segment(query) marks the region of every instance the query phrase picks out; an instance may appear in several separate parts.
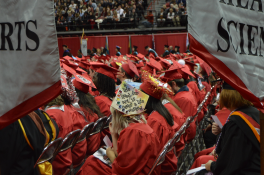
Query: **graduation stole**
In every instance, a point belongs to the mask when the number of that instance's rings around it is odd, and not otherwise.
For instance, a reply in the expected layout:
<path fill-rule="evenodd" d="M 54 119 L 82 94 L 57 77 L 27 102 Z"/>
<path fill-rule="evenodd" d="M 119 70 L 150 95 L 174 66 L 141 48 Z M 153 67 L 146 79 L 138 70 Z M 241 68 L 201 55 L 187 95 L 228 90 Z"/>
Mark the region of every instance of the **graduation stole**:
<path fill-rule="evenodd" d="M 236 111 L 232 113 L 232 115 L 236 115 L 241 117 L 250 128 L 254 134 L 258 141 L 259 143 L 260 141 L 260 125 L 253 119 L 247 115 L 240 111 Z"/>
<path fill-rule="evenodd" d="M 52 175 L 53 173 L 52 164 L 49 162 L 47 161 L 37 165 L 40 175 Z M 43 111 L 41 111 L 45 116 L 49 122 L 50 126 L 52 130 L 52 134 L 53 134 L 51 141 L 55 140 L 56 136 L 56 130 L 54 125 L 47 113 Z M 28 144 L 33 151 L 34 149 L 30 142 L 28 138 L 24 127 L 20 119 L 18 119 L 18 122 L 20 126 L 23 133 L 25 139 Z M 46 141 L 45 145 L 46 147 L 49 143 L 50 137 L 51 137 L 48 132 L 47 132 L 45 128 L 46 137 Z M 33 113 L 37 115 L 35 112 Z M 29 115 L 31 118 L 30 114 Z"/>

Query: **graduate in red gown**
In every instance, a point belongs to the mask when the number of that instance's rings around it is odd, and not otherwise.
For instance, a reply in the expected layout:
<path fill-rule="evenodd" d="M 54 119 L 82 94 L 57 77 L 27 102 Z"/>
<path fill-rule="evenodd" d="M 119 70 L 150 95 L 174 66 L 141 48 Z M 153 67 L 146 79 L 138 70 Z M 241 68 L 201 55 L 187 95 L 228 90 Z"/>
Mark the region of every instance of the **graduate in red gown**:
<path fill-rule="evenodd" d="M 98 115 L 102 117 L 102 115 L 99 108 L 96 104 L 94 98 L 88 93 L 89 89 L 89 87 L 95 87 L 87 73 L 85 73 L 81 75 L 75 75 L 75 77 L 79 77 L 73 80 L 73 84 L 75 87 L 76 92 L 79 99 L 78 104 L 74 104 L 75 110 L 79 113 L 78 117 L 74 117 L 74 129 L 82 129 L 88 124 L 92 122 L 96 122 L 98 119 Z M 84 140 L 81 142 L 77 143 L 72 151 L 73 165 L 73 167 L 78 167 L 83 162 L 86 155 L 87 154 L 91 154 L 97 150 L 100 145 L 100 140 L 98 143 L 98 139 L 97 136 L 92 136 L 87 139 L 87 140 L 88 141 Z M 81 168 L 77 174 L 81 174 L 82 171 Z"/>
<path fill-rule="evenodd" d="M 70 105 L 65 105 L 64 99 L 60 96 L 57 97 L 57 98 L 52 101 L 47 105 L 50 107 L 46 109 L 46 111 L 49 115 L 50 117 L 54 119 L 57 124 L 59 128 L 59 132 L 58 137 L 64 138 L 67 134 L 75 130 L 74 129 L 73 115 L 77 115 L 78 112 Z M 59 153 L 58 154 L 52 164 L 53 165 L 54 175 L 58 175 L 64 173 L 71 166 L 72 162 L 72 154 L 71 149 L 69 149 Z"/>
<path fill-rule="evenodd" d="M 178 69 L 171 69 L 173 70 L 166 71 L 164 76 L 169 80 L 168 84 L 172 87 L 172 90 L 175 94 L 176 95 L 172 97 L 173 101 L 179 106 L 185 115 L 186 118 L 190 116 L 194 116 L 196 114 L 197 110 L 197 103 L 193 95 L 189 90 L 189 88 L 185 85 L 184 84 L 184 79 L 180 76 L 178 71 L 176 70 Z M 193 139 L 195 137 L 196 133 L 196 126 L 195 121 L 191 123 L 189 128 L 187 128 L 185 135 L 185 141 L 189 141 Z"/>
<path fill-rule="evenodd" d="M 118 71 L 117 69 L 110 67 L 106 65 L 98 65 L 100 66 L 93 65 L 92 69 L 93 68 L 94 68 L 96 72 L 93 76 L 93 81 L 97 89 L 100 93 L 100 95 L 95 97 L 96 104 L 98 105 L 102 114 L 107 117 L 111 115 L 110 108 L 112 101 L 115 96 L 115 83 L 116 75 Z"/>
<path fill-rule="evenodd" d="M 163 93 L 174 93 L 168 88 L 160 87 L 159 89 L 158 84 L 158 80 L 150 76 L 150 74 L 146 72 L 143 72 L 142 79 L 143 79 L 143 83 L 141 84 L 140 89 L 144 92 L 149 95 L 148 104 L 147 102 L 146 108 L 146 112 L 149 116 L 147 118 L 147 122 L 150 127 L 154 130 L 158 137 L 162 148 L 170 139 L 172 139 L 174 135 L 178 130 L 179 128 L 179 124 L 175 122 L 171 114 L 166 107 L 162 104 L 161 100 Z M 177 170 L 177 164 L 178 160 L 172 149 L 171 151 L 166 154 L 165 160 L 161 165 L 161 174 L 167 175 L 166 174 L 170 175 L 171 174 Z"/>
<path fill-rule="evenodd" d="M 112 117 L 112 121 L 109 126 L 113 142 L 113 146 L 106 149 L 106 154 L 112 163 L 112 167 L 105 164 L 95 157 L 91 156 L 88 158 L 83 166 L 83 171 L 85 174 L 100 175 L 108 175 L 112 174 L 125 175 L 131 174 L 136 175 L 143 175 L 148 174 L 154 163 L 157 156 L 158 156 L 160 149 L 160 144 L 156 134 L 146 123 L 145 117 L 141 114 L 144 110 L 144 106 L 140 111 L 133 112 L 135 113 L 126 112 L 126 115 L 120 111 L 126 110 L 131 111 L 130 107 L 126 108 L 115 106 L 117 108 L 111 107 Z M 152 174 L 155 175 L 160 175 L 160 167 L 158 166 Z M 128 97 L 121 96 L 122 99 Z M 117 97 L 115 102 L 118 102 Z M 144 104 L 147 102 L 145 100 Z"/>

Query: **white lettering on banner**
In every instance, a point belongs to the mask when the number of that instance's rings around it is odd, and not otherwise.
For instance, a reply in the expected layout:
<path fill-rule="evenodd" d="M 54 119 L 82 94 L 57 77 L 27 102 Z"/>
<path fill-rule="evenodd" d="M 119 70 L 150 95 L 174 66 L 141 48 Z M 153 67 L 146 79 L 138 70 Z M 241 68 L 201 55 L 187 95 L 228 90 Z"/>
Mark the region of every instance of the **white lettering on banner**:
<path fill-rule="evenodd" d="M 24 1 L 20 0 L 0 0 L 0 74 L 0 129 L 20 118 L 24 116 L 56 97 L 60 92 L 60 67 L 57 36 L 55 25 L 54 10 L 54 4 L 53 0 L 28 0 Z"/>
<path fill-rule="evenodd" d="M 210 1 L 206 0 L 192 0 L 187 2 L 188 16 L 188 31 L 191 36 L 206 48 L 208 52 L 221 61 L 238 77 L 253 94 L 261 100 L 264 99 L 264 57 L 263 59 L 264 51 L 264 25 L 263 0 L 214 0 Z"/>

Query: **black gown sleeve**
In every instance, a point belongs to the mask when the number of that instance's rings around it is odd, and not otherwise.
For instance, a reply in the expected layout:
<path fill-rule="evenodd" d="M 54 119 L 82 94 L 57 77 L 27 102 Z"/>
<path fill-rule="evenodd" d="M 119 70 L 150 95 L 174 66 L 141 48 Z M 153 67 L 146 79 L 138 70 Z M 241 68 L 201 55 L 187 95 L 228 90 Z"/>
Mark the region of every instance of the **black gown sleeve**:
<path fill-rule="evenodd" d="M 244 135 L 243 131 L 239 128 L 235 122 L 230 121 L 226 124 L 225 124 L 221 138 L 219 142 L 220 149 L 216 149 L 221 151 L 220 152 L 217 161 L 211 163 L 211 171 L 212 171 L 214 175 L 232 175 L 239 174 L 239 171 L 249 164 L 249 161 L 251 158 L 253 146 L 246 136 Z"/>

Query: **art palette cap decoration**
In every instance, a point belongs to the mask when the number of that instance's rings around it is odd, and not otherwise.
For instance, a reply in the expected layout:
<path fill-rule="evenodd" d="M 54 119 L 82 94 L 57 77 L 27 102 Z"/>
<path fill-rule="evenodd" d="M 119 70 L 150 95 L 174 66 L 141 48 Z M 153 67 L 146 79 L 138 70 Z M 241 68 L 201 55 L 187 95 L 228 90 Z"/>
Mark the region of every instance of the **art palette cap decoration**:
<path fill-rule="evenodd" d="M 112 107 L 124 114 L 123 116 L 125 117 L 129 117 L 138 120 L 140 120 L 140 114 L 144 112 L 149 96 L 143 92 L 135 88 L 124 81 L 123 81 L 112 103 L 111 107 Z"/>
<path fill-rule="evenodd" d="M 162 95 L 165 93 L 167 93 L 169 95 L 174 95 L 173 91 L 172 91 L 170 86 L 166 83 L 163 83 L 162 81 L 151 76 L 151 74 L 145 71 L 143 71 L 142 74 L 142 78 L 143 82 L 140 87 L 144 92 L 153 97 L 157 99 L 161 99 Z"/>

